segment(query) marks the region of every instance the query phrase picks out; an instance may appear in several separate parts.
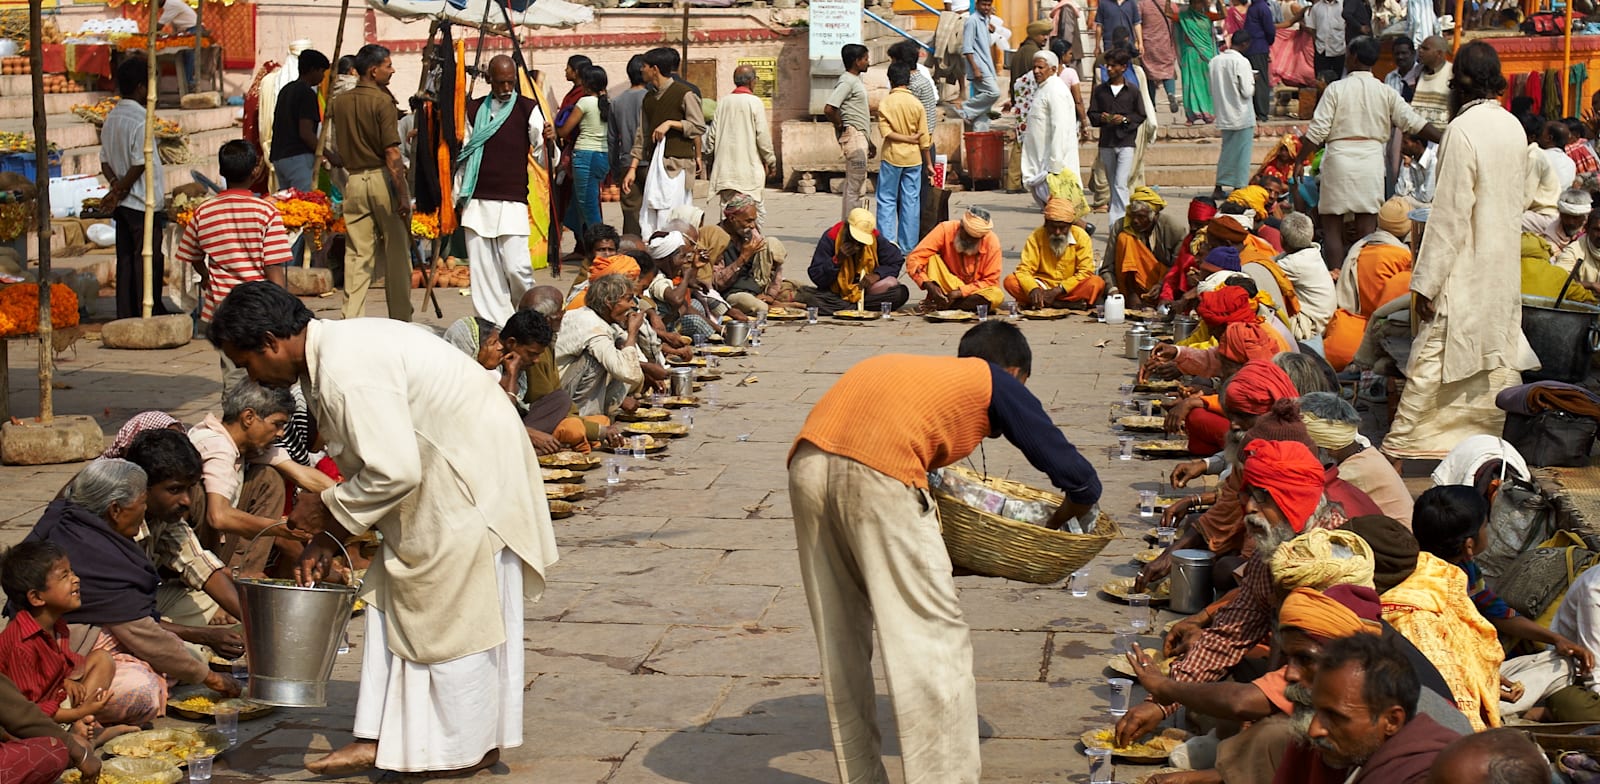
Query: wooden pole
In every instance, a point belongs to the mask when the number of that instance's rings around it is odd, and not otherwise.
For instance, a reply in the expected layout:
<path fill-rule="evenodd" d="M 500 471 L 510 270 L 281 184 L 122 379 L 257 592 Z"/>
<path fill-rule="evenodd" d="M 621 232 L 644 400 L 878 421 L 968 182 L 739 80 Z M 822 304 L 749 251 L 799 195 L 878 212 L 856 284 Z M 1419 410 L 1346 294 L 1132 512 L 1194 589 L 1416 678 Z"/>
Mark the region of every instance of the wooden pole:
<path fill-rule="evenodd" d="M 680 0 L 683 4 L 683 12 L 681 36 L 681 55 L 680 74 L 687 74 L 689 52 L 690 20 L 690 3 L 686 0 Z"/>
<path fill-rule="evenodd" d="M 38 337 L 39 341 L 38 376 L 40 403 L 39 421 L 44 422 L 53 420 L 53 354 L 50 275 L 51 267 L 51 215 L 49 195 L 49 149 L 43 80 L 42 33 L 42 0 L 31 0 L 30 5 L 30 55 L 35 166 L 36 172 L 38 221 L 37 240 L 39 259 L 39 318 Z"/>
<path fill-rule="evenodd" d="M 192 50 L 192 58 L 194 65 L 194 79 L 188 86 L 190 92 L 199 92 L 198 88 L 202 62 L 201 58 L 203 35 L 203 22 L 206 0 L 199 0 L 196 7 L 196 19 L 194 39 Z"/>
<path fill-rule="evenodd" d="M 1455 52 L 1460 50 L 1462 33 L 1466 23 L 1465 14 L 1465 0 L 1455 0 L 1454 7 L 1454 23 L 1452 31 L 1452 38 L 1451 51 Z"/>
<path fill-rule="evenodd" d="M 146 115 L 145 137 L 143 152 L 144 174 L 144 213 L 142 250 L 143 272 L 142 316 L 149 319 L 153 313 L 153 292 L 154 286 L 153 259 L 155 214 L 154 205 L 159 184 L 155 180 L 154 135 L 155 111 L 158 95 L 158 77 L 156 47 L 159 18 L 159 4 L 151 0 L 147 49 L 148 83 L 145 109 Z"/>
<path fill-rule="evenodd" d="M 1563 104 L 1569 116 L 1579 116 L 1583 113 L 1572 105 L 1571 77 L 1570 79 L 1573 12 L 1572 4 L 1570 0 L 1566 3 L 1565 14 L 1565 27 L 1563 37 L 1563 55 L 1562 88 Z"/>

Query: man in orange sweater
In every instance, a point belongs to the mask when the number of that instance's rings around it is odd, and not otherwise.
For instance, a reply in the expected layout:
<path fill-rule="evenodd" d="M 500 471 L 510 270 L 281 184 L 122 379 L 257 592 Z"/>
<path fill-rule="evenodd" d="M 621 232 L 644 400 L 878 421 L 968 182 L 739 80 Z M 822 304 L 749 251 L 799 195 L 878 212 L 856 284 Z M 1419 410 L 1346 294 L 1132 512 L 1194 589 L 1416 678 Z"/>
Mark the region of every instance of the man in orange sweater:
<path fill-rule="evenodd" d="M 838 767 L 842 781 L 887 781 L 876 723 L 872 655 L 875 624 L 899 728 L 905 780 L 908 784 L 964 784 L 979 781 L 981 771 L 971 648 L 928 480 L 928 472 L 964 459 L 987 438 L 1003 434 L 1066 496 L 1048 523 L 1058 529 L 1072 519 L 1089 516 L 1102 491 L 1098 475 L 1024 387 L 1031 370 L 1031 351 L 1019 328 L 994 320 L 971 328 L 961 339 L 957 358 L 883 354 L 854 365 L 814 406 L 789 455 L 789 484 L 802 574 L 818 644 Z M 889 411 L 880 405 L 889 394 L 903 402 Z"/>

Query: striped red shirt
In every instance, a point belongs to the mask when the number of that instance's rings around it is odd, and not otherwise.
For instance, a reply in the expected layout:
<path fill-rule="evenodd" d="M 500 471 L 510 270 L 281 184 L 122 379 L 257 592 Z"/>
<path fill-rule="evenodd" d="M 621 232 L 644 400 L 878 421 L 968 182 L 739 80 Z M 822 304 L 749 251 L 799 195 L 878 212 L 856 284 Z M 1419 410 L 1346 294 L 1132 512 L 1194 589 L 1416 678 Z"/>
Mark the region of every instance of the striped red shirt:
<path fill-rule="evenodd" d="M 58 619 L 53 633 L 43 630 L 29 612 L 19 612 L 0 633 L 0 673 L 11 679 L 22 693 L 48 715 L 54 715 L 67 697 L 63 684 L 84 659 L 71 651 L 67 623 Z"/>
<path fill-rule="evenodd" d="M 241 189 L 229 189 L 195 208 L 193 218 L 185 230 L 175 254 L 176 261 L 183 264 L 204 263 L 208 280 L 202 300 L 201 320 L 210 322 L 215 308 L 236 285 L 265 278 L 264 266 L 287 263 L 292 259 L 290 246 L 277 209 L 269 202 Z"/>

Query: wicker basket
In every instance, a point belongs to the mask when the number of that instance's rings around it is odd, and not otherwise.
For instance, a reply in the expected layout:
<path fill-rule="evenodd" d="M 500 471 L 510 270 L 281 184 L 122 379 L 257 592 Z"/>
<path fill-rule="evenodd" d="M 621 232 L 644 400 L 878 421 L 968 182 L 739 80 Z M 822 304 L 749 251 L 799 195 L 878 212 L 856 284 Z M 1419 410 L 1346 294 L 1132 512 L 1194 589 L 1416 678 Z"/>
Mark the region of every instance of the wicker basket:
<path fill-rule="evenodd" d="M 979 574 L 1039 584 L 1056 583 L 1085 565 L 1119 534 L 1118 527 L 1110 517 L 1102 513 L 1092 534 L 1075 534 L 1008 519 L 967 505 L 952 495 L 936 490 L 935 495 L 944 539 L 953 564 Z M 966 468 L 951 466 L 944 468 L 1015 498 L 1061 503 L 1062 497 L 1012 481 L 982 476 Z"/>

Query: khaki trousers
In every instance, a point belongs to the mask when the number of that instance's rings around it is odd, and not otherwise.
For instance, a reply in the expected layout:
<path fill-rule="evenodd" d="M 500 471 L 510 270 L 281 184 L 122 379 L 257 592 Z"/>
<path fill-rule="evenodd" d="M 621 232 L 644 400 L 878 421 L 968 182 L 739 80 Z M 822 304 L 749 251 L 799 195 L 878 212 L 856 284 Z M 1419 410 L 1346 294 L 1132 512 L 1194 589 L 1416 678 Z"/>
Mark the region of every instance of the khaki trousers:
<path fill-rule="evenodd" d="M 378 262 L 383 265 L 389 318 L 411 321 L 412 308 L 409 298 L 411 274 L 409 251 L 410 230 L 396 211 L 388 174 L 383 168 L 351 173 L 345 194 L 344 215 L 346 221 L 348 250 L 345 263 L 345 290 L 344 319 L 364 317 L 366 298 Z"/>
<path fill-rule="evenodd" d="M 846 784 L 886 784 L 889 780 L 882 760 L 872 665 L 874 623 L 898 728 L 906 784 L 960 784 L 979 781 L 981 768 L 971 644 L 958 599 L 932 496 L 857 462 L 802 443 L 789 466 L 789 483 L 801 570 L 820 655 L 822 676 L 840 778 Z"/>

